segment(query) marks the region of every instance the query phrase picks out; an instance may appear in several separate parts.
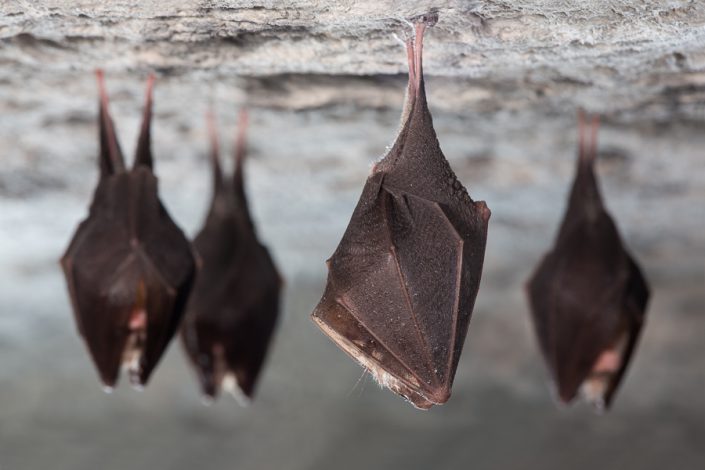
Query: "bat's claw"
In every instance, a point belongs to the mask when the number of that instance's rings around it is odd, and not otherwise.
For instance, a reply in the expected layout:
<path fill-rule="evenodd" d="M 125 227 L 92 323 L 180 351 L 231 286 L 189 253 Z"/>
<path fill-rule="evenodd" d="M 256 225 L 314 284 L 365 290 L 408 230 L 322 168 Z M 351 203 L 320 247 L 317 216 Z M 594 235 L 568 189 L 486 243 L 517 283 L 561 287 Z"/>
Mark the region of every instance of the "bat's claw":
<path fill-rule="evenodd" d="M 439 19 L 439 15 L 437 11 L 432 10 L 426 13 L 417 16 L 410 19 L 410 22 L 416 24 L 422 24 L 427 27 L 431 27 L 435 26 Z"/>

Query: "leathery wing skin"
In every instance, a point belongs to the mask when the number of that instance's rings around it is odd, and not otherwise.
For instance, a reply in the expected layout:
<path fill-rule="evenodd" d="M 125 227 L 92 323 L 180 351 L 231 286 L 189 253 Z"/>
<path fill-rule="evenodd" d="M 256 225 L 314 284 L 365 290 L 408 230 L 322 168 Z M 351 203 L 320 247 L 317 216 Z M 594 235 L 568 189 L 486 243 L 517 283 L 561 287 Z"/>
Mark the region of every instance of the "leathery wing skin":
<path fill-rule="evenodd" d="M 181 332 L 184 348 L 197 372 L 204 395 L 209 399 L 215 399 L 223 388 L 246 402 L 253 397 L 257 380 L 263 367 L 279 314 L 282 280 L 267 249 L 258 239 L 250 213 L 244 186 L 245 133 L 247 114 L 242 112 L 235 155 L 235 170 L 232 177 L 224 177 L 219 161 L 217 139 L 214 122 L 211 116 L 212 161 L 214 178 L 213 200 L 205 223 L 193 243 L 202 262 L 187 309 Z"/>
<path fill-rule="evenodd" d="M 322 298 L 312 315 L 314 322 L 340 347 L 374 376 L 381 385 L 404 397 L 417 408 L 424 409 L 448 401 L 480 282 L 490 213 L 484 201 L 474 202 L 453 172 L 440 149 L 426 101 L 421 63 L 422 39 L 425 27 L 435 22 L 435 17 L 425 16 L 417 20 L 415 40 L 407 42 L 410 70 L 409 86 L 401 130 L 390 152 L 376 164 L 363 189 L 360 199 L 339 245 L 327 263 L 329 270 L 327 284 Z"/>
<path fill-rule="evenodd" d="M 557 397 L 561 402 L 570 403 L 580 392 L 600 410 L 608 409 L 623 377 L 635 348 L 643 325 L 650 292 L 647 282 L 635 260 L 626 249 L 613 219 L 606 210 L 600 193 L 595 173 L 597 120 L 593 120 L 592 141 L 585 144 L 583 120 L 581 113 L 580 128 L 581 141 L 576 173 L 565 214 L 553 248 L 544 257 L 528 282 L 527 291 L 533 321 L 540 348 L 555 385 Z"/>
<path fill-rule="evenodd" d="M 105 388 L 115 387 L 122 366 L 128 367 L 132 384 L 140 388 L 146 383 L 178 327 L 194 277 L 195 264 L 190 244 L 183 233 L 170 217 L 159 198 L 156 178 L 153 173 L 150 145 L 151 94 L 153 79 L 149 81 L 147 103 L 134 166 L 126 170 L 108 108 L 102 73 L 98 72 L 101 93 L 100 116 L 100 177 L 87 218 L 79 225 L 61 262 L 68 288 L 78 329 L 85 341 Z"/>

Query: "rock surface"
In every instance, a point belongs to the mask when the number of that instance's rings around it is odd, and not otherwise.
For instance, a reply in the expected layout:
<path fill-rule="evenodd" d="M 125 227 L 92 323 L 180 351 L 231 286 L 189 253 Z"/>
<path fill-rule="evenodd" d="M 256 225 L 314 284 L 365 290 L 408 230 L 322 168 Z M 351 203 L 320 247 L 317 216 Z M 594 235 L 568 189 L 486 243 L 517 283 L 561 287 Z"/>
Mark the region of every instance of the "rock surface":
<path fill-rule="evenodd" d="M 193 468 L 206 462 L 218 468 L 460 468 L 701 468 L 705 460 L 705 356 L 703 347 L 705 296 L 705 5 L 702 1 L 553 0 L 499 1 L 196 1 L 0 0 L 0 468 L 124 468 L 127 461 L 139 468 Z M 191 235 L 199 228 L 210 196 L 204 114 L 210 103 L 218 110 L 223 142 L 228 142 L 239 106 L 251 109 L 249 189 L 259 227 L 288 280 L 287 306 L 256 402 L 245 411 L 225 399 L 209 410 L 199 407 L 195 377 L 175 345 L 143 396 L 124 390 L 104 397 L 74 326 L 57 261 L 85 210 L 96 180 L 97 96 L 92 70 L 105 68 L 113 112 L 126 155 L 134 147 L 147 72 L 157 72 L 154 131 L 156 169 L 166 207 Z M 405 87 L 405 53 L 394 36 L 406 34 L 403 19 L 434 8 L 441 22 L 429 31 L 424 56 L 430 107 L 443 150 L 473 198 L 486 200 L 492 211 L 485 273 L 451 401 L 425 415 L 359 378 L 361 370 L 317 332 L 307 317 L 322 291 L 326 259 L 337 245 L 373 160 L 382 154 L 396 133 Z M 576 147 L 575 110 L 580 106 L 603 114 L 599 169 L 607 205 L 652 284 L 654 294 L 642 343 L 610 415 L 595 418 L 584 407 L 560 414 L 550 401 L 521 285 L 554 237 L 572 175 Z"/>

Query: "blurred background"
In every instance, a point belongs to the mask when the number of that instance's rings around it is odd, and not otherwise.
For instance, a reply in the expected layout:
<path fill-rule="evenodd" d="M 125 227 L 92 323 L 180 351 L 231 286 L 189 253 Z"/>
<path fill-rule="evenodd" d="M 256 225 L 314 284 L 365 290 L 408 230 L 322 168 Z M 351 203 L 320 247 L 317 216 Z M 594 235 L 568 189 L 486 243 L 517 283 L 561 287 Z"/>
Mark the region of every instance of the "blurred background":
<path fill-rule="evenodd" d="M 705 469 L 705 7 L 701 1 L 564 0 L 395 2 L 391 1 L 196 1 L 0 0 L 0 469 L 177 469 L 204 468 L 270 469 L 564 469 Z M 227 395 L 209 407 L 202 405 L 196 380 L 178 340 L 173 342 L 144 392 L 133 391 L 125 382 L 106 396 L 75 327 L 58 261 L 79 221 L 85 217 L 97 176 L 97 92 L 92 71 L 103 66 L 120 139 L 128 160 L 136 142 L 147 73 L 157 72 L 153 146 L 163 203 L 190 236 L 200 228 L 210 197 L 205 111 L 212 104 L 218 113 L 223 148 L 230 149 L 238 110 L 247 105 L 251 118 L 247 185 L 259 232 L 286 278 L 286 295 L 276 335 L 254 402 L 244 409 Z M 427 33 L 424 58 L 429 103 L 442 149 L 474 200 L 485 200 L 492 211 L 483 279 L 451 399 L 446 405 L 422 413 L 378 385 L 316 328 L 308 317 L 323 291 L 326 260 L 339 242 L 373 161 L 384 154 L 397 132 L 406 83 L 406 53 L 394 37 L 407 31 L 402 20 L 435 8 L 441 21 Z M 606 203 L 652 286 L 652 297 L 640 345 L 610 412 L 600 417 L 582 403 L 566 410 L 555 407 L 529 319 L 523 285 L 541 256 L 552 245 L 572 177 L 577 140 L 576 108 L 602 113 L 598 170 Z"/>

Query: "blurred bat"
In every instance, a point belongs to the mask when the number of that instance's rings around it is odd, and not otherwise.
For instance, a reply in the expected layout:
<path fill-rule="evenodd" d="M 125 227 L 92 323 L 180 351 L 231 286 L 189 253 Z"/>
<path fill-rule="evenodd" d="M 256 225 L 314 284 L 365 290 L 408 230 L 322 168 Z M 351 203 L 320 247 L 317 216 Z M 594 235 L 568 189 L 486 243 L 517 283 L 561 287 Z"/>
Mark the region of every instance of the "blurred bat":
<path fill-rule="evenodd" d="M 557 388 L 558 399 L 568 404 L 579 392 L 599 410 L 609 407 L 634 350 L 644 320 L 649 294 L 649 288 L 639 268 L 624 246 L 614 222 L 604 207 L 593 168 L 597 153 L 596 143 L 598 123 L 597 117 L 592 119 L 590 138 L 586 144 L 584 119 L 581 112 L 579 119 L 580 143 L 577 170 L 566 212 L 553 249 L 544 258 L 529 281 L 527 288 L 534 324 L 542 352 Z"/>
<path fill-rule="evenodd" d="M 245 194 L 243 168 L 247 114 L 241 112 L 238 137 L 236 143 L 234 173 L 232 177 L 224 177 L 219 160 L 218 140 L 213 115 L 209 114 L 209 126 L 212 145 L 211 154 L 214 190 L 211 206 L 204 226 L 195 239 L 194 245 L 202 260 L 202 267 L 197 277 L 182 328 L 183 344 L 198 373 L 204 394 L 210 398 L 215 398 L 222 388 L 239 398 L 250 399 L 263 364 L 277 319 L 282 281 L 266 248 L 258 241 Z"/>
<path fill-rule="evenodd" d="M 109 390 L 115 385 L 122 364 L 127 366 L 131 383 L 139 388 L 145 384 L 178 327 L 192 282 L 195 266 L 190 243 L 172 220 L 158 197 L 157 180 L 153 173 L 150 141 L 153 77 L 148 79 L 146 105 L 133 168 L 126 169 L 108 107 L 103 75 L 100 70 L 97 74 L 100 93 L 100 177 L 87 218 L 79 226 L 61 262 L 65 274 L 78 328 L 86 343 L 104 384 Z"/>
<path fill-rule="evenodd" d="M 390 152 L 375 165 L 363 189 L 360 199 L 338 248 L 327 262 L 329 269 L 327 285 L 322 298 L 312 315 L 314 322 L 342 349 L 371 373 L 379 383 L 405 398 L 418 408 L 425 409 L 448 400 L 480 282 L 490 212 L 484 202 L 474 202 L 453 172 L 440 149 L 427 105 L 422 70 L 422 43 L 425 27 L 434 25 L 438 17 L 432 13 L 415 19 L 415 39 L 407 40 L 409 82 L 401 129 Z"/>

